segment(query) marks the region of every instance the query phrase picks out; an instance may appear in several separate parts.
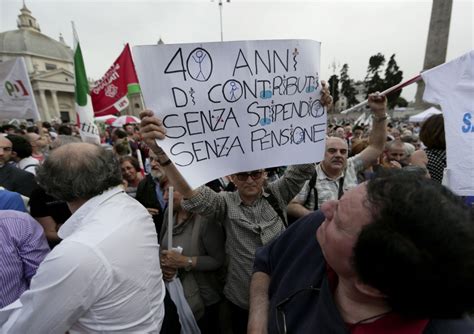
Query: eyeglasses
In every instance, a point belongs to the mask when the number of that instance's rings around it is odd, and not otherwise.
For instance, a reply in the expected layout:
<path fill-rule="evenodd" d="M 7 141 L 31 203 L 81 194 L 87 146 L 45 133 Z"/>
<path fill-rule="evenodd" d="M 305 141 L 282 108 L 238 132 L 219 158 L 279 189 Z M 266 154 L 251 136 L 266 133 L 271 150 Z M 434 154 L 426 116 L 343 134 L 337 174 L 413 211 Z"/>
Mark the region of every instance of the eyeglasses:
<path fill-rule="evenodd" d="M 277 304 L 276 305 L 276 318 L 278 333 L 281 334 L 288 334 L 287 328 L 286 315 L 284 309 L 287 304 L 297 296 L 307 292 L 311 293 L 315 293 L 319 294 L 320 289 L 312 286 L 305 288 L 301 289 L 294 292 L 289 296 Z"/>
<path fill-rule="evenodd" d="M 241 181 L 245 181 L 247 180 L 249 176 L 253 179 L 251 180 L 256 180 L 260 178 L 262 176 L 263 172 L 261 171 L 252 171 L 250 172 L 236 173 L 237 180 Z"/>

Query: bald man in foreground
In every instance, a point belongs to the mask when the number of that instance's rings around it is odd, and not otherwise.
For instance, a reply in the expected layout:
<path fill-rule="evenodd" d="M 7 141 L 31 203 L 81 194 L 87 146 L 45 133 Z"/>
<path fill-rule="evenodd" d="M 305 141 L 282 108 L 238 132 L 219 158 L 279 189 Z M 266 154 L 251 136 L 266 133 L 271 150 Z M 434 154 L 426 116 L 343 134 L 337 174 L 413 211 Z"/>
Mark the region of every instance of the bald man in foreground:
<path fill-rule="evenodd" d="M 73 215 L 60 227 L 58 234 L 63 240 L 42 262 L 31 282 L 30 289 L 20 297 L 22 307 L 14 311 L 0 329 L 1 333 L 95 333 L 99 332 L 148 333 L 159 333 L 164 315 L 163 301 L 164 297 L 164 287 L 159 261 L 159 247 L 153 221 L 146 209 L 123 191 L 120 167 L 112 153 L 92 144 L 75 143 L 62 146 L 53 151 L 37 172 L 37 180 L 46 192 L 67 203 Z"/>

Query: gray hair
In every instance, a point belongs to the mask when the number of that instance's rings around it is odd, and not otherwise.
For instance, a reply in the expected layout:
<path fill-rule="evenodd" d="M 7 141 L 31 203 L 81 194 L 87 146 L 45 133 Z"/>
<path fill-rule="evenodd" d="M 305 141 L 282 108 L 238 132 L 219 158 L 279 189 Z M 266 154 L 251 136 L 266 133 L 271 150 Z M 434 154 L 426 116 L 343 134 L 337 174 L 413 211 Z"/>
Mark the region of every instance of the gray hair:
<path fill-rule="evenodd" d="M 113 153 L 95 145 L 82 143 L 70 143 L 62 146 L 52 151 L 50 155 L 38 169 L 36 176 L 37 180 L 40 185 L 47 193 L 56 198 L 69 202 L 79 199 L 83 199 L 87 200 L 102 193 L 106 190 L 114 186 L 119 186 L 122 182 L 122 176 L 120 167 Z"/>

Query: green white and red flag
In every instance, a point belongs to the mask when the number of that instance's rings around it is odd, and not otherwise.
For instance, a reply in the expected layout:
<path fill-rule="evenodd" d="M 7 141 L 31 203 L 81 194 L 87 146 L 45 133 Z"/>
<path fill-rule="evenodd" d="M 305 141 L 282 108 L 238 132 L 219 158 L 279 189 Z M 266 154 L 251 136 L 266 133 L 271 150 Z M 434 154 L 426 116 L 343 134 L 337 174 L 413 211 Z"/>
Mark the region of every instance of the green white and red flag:
<path fill-rule="evenodd" d="M 91 100 L 89 93 L 89 87 L 84 64 L 80 45 L 76 30 L 72 22 L 74 41 L 74 62 L 75 84 L 75 104 L 77 116 L 77 121 L 82 141 L 95 144 L 100 144 L 100 140 L 98 128 L 94 122 L 94 115 L 92 107 Z"/>

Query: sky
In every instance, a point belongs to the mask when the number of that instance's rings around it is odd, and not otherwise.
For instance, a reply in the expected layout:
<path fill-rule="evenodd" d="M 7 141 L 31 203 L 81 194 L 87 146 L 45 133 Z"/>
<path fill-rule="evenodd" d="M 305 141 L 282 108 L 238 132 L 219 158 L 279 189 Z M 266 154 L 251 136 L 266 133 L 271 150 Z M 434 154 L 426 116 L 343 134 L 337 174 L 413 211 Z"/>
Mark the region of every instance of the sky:
<path fill-rule="evenodd" d="M 320 77 L 327 80 L 334 71 L 338 74 L 343 64 L 349 64 L 349 76 L 356 80 L 364 80 L 370 56 L 382 52 L 387 60 L 394 54 L 400 68 L 404 73 L 404 80 L 411 78 L 422 71 L 432 4 L 432 0 L 382 0 L 362 1 L 352 0 L 300 1 L 294 0 L 268 1 L 231 0 L 222 4 L 222 26 L 224 41 L 282 39 L 311 39 L 321 42 Z M 118 56 L 127 41 L 131 46 L 155 44 L 161 38 L 166 44 L 209 42 L 220 41 L 220 14 L 218 0 L 167 1 L 157 0 L 124 0 L 120 1 L 104 0 L 26 0 L 26 4 L 39 24 L 42 33 L 57 40 L 61 32 L 66 42 L 72 47 L 72 34 L 71 21 L 75 22 L 80 41 L 88 77 L 99 79 Z M 453 0 L 453 6 L 447 56 L 448 61 L 474 49 L 474 0 Z M 0 0 L 0 31 L 15 30 L 17 16 L 22 5 L 22 0 Z M 404 89 L 402 96 L 409 101 L 415 100 L 416 84 Z"/>

